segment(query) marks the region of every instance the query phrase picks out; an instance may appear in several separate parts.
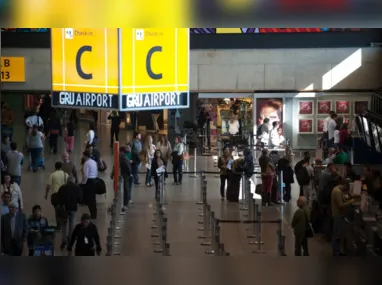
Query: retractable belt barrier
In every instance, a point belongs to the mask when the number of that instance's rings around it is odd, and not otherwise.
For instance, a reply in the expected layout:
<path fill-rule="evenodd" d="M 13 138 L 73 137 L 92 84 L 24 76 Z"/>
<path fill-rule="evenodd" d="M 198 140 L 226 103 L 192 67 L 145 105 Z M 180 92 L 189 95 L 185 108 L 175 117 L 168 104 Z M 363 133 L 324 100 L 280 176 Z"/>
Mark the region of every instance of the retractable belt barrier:
<path fill-rule="evenodd" d="M 156 193 L 155 198 L 156 203 L 155 207 L 154 216 L 154 220 L 153 218 L 154 225 L 151 227 L 154 231 L 151 236 L 154 238 L 157 238 L 157 241 L 153 242 L 153 244 L 156 248 L 154 250 L 155 253 L 160 253 L 164 256 L 170 256 L 170 245 L 167 241 L 167 228 L 168 230 L 167 223 L 168 219 L 164 211 L 165 211 L 164 190 L 164 177 L 163 173 L 158 174 L 159 182 L 159 193 Z"/>
<path fill-rule="evenodd" d="M 111 213 L 111 217 L 106 240 L 106 256 L 112 256 L 121 255 L 120 248 L 121 246 L 120 241 L 122 238 L 123 228 L 122 226 L 124 222 L 123 217 L 127 213 L 122 211 L 122 200 L 123 182 L 123 178 L 121 175 L 119 178 L 119 182 L 117 190 L 115 193 L 113 201 L 111 206 L 108 211 Z"/>
<path fill-rule="evenodd" d="M 203 246 L 207 246 L 210 248 L 204 252 L 207 254 L 213 254 L 217 256 L 227 256 L 230 254 L 225 251 L 224 246 L 220 240 L 220 225 L 226 223 L 236 223 L 253 224 L 255 225 L 247 230 L 251 232 L 247 237 L 250 239 L 249 244 L 258 246 L 252 253 L 265 253 L 262 248 L 264 244 L 262 237 L 262 224 L 278 224 L 277 235 L 277 250 L 279 256 L 286 256 L 285 251 L 285 236 L 283 230 L 283 223 L 282 219 L 272 220 L 262 220 L 261 205 L 257 203 L 251 190 L 251 181 L 243 175 L 242 200 L 240 210 L 243 211 L 243 215 L 247 219 L 239 220 L 227 220 L 217 219 L 207 200 L 207 180 L 204 172 L 201 173 L 200 196 L 197 204 L 203 206 L 199 209 L 202 211 L 199 215 L 202 219 L 197 223 L 203 225 L 202 227 L 198 229 L 202 233 L 198 238 L 205 240 L 200 244 Z"/>
<path fill-rule="evenodd" d="M 205 252 L 205 254 L 217 256 L 229 256 L 229 254 L 225 251 L 224 244 L 221 243 L 220 234 L 220 220 L 215 217 L 215 212 L 211 211 L 211 207 L 207 201 L 207 182 L 206 178 L 202 175 L 201 183 L 202 187 L 201 193 L 202 197 L 202 213 L 198 216 L 202 216 L 202 220 L 197 223 L 204 225 L 198 230 L 204 233 L 198 238 L 205 240 L 200 244 L 209 248 Z"/>

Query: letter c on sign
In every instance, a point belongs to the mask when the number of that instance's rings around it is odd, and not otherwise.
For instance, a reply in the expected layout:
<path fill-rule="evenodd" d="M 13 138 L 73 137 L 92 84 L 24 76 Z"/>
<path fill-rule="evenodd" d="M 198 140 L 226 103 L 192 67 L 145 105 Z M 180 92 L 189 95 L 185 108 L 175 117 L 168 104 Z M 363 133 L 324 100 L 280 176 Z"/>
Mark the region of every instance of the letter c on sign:
<path fill-rule="evenodd" d="M 151 63 L 151 59 L 154 53 L 157 52 L 162 52 L 162 47 L 160 46 L 153 46 L 149 51 L 146 58 L 146 69 L 148 74 L 152 79 L 157 80 L 162 79 L 162 73 L 157 74 L 152 71 Z"/>
<path fill-rule="evenodd" d="M 92 52 L 92 47 L 90 46 L 82 46 L 78 51 L 76 57 L 76 69 L 78 74 L 81 78 L 85 80 L 89 80 L 93 78 L 92 73 L 85 73 L 82 68 L 81 63 L 81 58 L 84 52 Z"/>

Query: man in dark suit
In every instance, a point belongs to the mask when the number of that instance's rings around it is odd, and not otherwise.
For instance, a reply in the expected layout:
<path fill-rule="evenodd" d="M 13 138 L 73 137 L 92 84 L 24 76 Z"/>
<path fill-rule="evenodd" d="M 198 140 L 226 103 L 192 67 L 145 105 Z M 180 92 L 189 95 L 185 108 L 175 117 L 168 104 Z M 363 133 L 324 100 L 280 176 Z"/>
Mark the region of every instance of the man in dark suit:
<path fill-rule="evenodd" d="M 26 215 L 18 211 L 16 203 L 10 203 L 8 207 L 9 207 L 9 213 L 2 216 L 1 219 L 1 250 L 5 255 L 16 256 L 22 256 L 24 244 L 27 238 L 28 230 L 28 225 Z"/>

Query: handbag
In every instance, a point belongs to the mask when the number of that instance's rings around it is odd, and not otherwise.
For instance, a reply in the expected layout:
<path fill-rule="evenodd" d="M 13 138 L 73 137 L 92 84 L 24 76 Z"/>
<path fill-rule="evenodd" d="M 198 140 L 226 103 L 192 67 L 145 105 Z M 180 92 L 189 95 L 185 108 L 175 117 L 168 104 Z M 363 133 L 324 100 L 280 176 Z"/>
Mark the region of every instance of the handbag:
<path fill-rule="evenodd" d="M 305 210 L 303 210 L 304 212 L 306 223 L 306 236 L 307 238 L 311 238 L 315 236 L 315 234 L 311 223 L 309 222 L 307 214 Z"/>
<path fill-rule="evenodd" d="M 101 195 L 106 194 L 106 185 L 103 179 L 99 178 L 97 178 L 97 184 L 96 182 L 95 192 L 97 195 Z"/>
<path fill-rule="evenodd" d="M 189 160 L 189 153 L 187 152 L 183 152 L 181 156 L 181 160 L 185 161 L 183 160 Z"/>

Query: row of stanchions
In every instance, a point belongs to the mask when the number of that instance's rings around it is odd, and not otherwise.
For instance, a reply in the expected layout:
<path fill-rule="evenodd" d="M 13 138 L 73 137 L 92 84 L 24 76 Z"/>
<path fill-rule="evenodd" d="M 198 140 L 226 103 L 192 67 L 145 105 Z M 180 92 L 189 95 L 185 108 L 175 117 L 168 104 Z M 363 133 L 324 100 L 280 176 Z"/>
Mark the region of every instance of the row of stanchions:
<path fill-rule="evenodd" d="M 225 250 L 224 245 L 221 241 L 220 236 L 220 220 L 215 217 L 215 213 L 211 210 L 211 206 L 208 204 L 207 197 L 207 182 L 206 177 L 202 172 L 201 179 L 201 200 L 196 204 L 202 205 L 201 211 L 203 212 L 198 215 L 203 219 L 197 222 L 203 226 L 198 230 L 204 233 L 198 237 L 204 240 L 201 245 L 209 248 L 205 251 L 205 254 L 217 256 L 230 256 Z"/>
<path fill-rule="evenodd" d="M 152 243 L 155 247 L 154 252 L 156 253 L 160 253 L 164 256 L 170 256 L 170 245 L 167 240 L 167 217 L 165 213 L 164 188 L 164 173 L 158 173 L 159 185 L 158 193 L 156 193 L 155 197 L 156 205 L 155 203 L 154 220 L 153 218 L 154 225 L 151 227 L 154 231 L 151 236 L 158 239 Z"/>
<path fill-rule="evenodd" d="M 111 214 L 111 217 L 106 240 L 106 256 L 112 256 L 121 255 L 121 245 L 120 240 L 122 239 L 123 225 L 124 221 L 123 218 L 127 213 L 122 211 L 122 198 L 123 182 L 123 178 L 124 177 L 120 176 L 117 189 L 115 193 L 113 201 L 111 206 L 109 210 Z"/>

